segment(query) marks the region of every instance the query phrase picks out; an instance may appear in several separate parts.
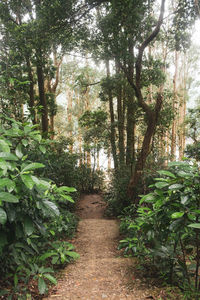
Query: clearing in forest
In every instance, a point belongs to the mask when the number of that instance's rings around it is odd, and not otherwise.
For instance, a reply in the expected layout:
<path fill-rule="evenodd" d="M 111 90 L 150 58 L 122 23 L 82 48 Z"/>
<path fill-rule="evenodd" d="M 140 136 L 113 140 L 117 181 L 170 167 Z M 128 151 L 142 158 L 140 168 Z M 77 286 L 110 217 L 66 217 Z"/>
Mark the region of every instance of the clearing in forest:
<path fill-rule="evenodd" d="M 46 300 L 64 299 L 73 300 L 97 300 L 101 299 L 110 300 L 119 300 L 130 299 L 135 300 L 158 299 L 159 291 L 157 288 L 150 289 L 148 285 L 136 278 L 134 274 L 134 269 L 137 262 L 132 258 L 125 258 L 121 257 L 117 247 L 119 239 L 119 225 L 117 220 L 109 219 L 104 218 L 105 202 L 103 202 L 101 196 L 96 195 L 86 195 L 82 197 L 77 208 L 77 212 L 81 220 L 79 223 L 77 236 L 74 242 L 77 251 L 80 255 L 80 259 L 74 263 L 67 266 L 62 272 L 61 277 L 58 281 L 58 285 L 53 289 L 50 296 Z"/>

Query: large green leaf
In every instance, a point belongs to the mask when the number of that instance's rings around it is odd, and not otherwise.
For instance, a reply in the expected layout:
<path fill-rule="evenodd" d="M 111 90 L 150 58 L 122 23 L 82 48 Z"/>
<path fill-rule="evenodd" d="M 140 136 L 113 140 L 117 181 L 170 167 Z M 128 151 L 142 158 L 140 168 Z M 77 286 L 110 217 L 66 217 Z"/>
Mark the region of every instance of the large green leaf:
<path fill-rule="evenodd" d="M 172 178 L 176 178 L 176 176 L 172 173 L 170 171 L 164 170 L 159 170 L 161 171 L 156 171 L 161 175 L 165 175 Z"/>
<path fill-rule="evenodd" d="M 168 164 L 169 167 L 176 166 L 188 166 L 188 162 L 178 161 L 173 161 Z"/>
<path fill-rule="evenodd" d="M 172 219 L 174 219 L 181 218 L 184 214 L 184 212 L 176 212 L 171 215 Z"/>
<path fill-rule="evenodd" d="M 77 190 L 73 187 L 62 186 L 58 188 L 58 191 L 64 192 L 62 191 L 71 192 L 76 192 Z"/>
<path fill-rule="evenodd" d="M 71 196 L 63 194 L 61 194 L 61 198 L 62 197 L 68 201 L 72 203 L 74 203 L 74 201 Z"/>
<path fill-rule="evenodd" d="M 36 170 L 34 169 L 44 168 L 45 166 L 43 164 L 39 163 L 32 163 L 28 165 L 23 168 L 21 172 L 23 173 L 29 171 Z"/>
<path fill-rule="evenodd" d="M 26 134 L 32 131 L 32 127 L 30 125 L 26 125 L 24 128 L 24 130 L 25 134 Z"/>
<path fill-rule="evenodd" d="M 39 277 L 38 282 L 38 289 L 40 294 L 44 294 L 46 292 L 47 288 L 46 284 L 43 278 L 41 277 Z"/>
<path fill-rule="evenodd" d="M 200 229 L 200 223 L 191 223 L 193 224 L 189 224 L 188 227 L 199 229 Z"/>
<path fill-rule="evenodd" d="M 7 219 L 7 215 L 5 211 L 1 208 L 0 209 L 0 224 L 4 225 L 6 223 Z"/>
<path fill-rule="evenodd" d="M 8 178 L 4 178 L 0 179 L 0 189 L 6 187 L 7 187 L 9 191 L 12 191 L 15 187 L 15 182 Z"/>
<path fill-rule="evenodd" d="M 187 204 L 185 203 L 189 200 L 189 196 L 188 195 L 185 195 L 181 196 L 181 204 L 184 204 L 182 205 Z"/>
<path fill-rule="evenodd" d="M 26 147 L 28 144 L 28 140 L 24 139 L 22 140 L 22 144 Z"/>
<path fill-rule="evenodd" d="M 23 224 L 24 226 L 24 230 L 27 235 L 31 235 L 32 234 L 34 230 L 34 226 L 32 220 L 29 216 L 25 216 Z"/>
<path fill-rule="evenodd" d="M 52 215 L 57 215 L 57 217 L 60 213 L 58 208 L 53 202 L 46 200 L 44 200 L 43 203 L 44 207 L 45 206 L 49 213 L 54 214 Z"/>
<path fill-rule="evenodd" d="M 140 199 L 140 204 L 144 202 L 154 202 L 156 198 L 156 195 L 154 193 L 150 193 L 142 197 L 141 201 Z"/>
<path fill-rule="evenodd" d="M 193 174 L 186 172 L 182 170 L 181 170 L 176 174 L 180 177 L 186 178 L 190 177 L 193 177 Z"/>
<path fill-rule="evenodd" d="M 1 162 L 0 160 L 0 169 L 5 170 L 7 171 L 8 167 L 8 163 L 6 161 L 2 160 Z"/>
<path fill-rule="evenodd" d="M 184 187 L 182 184 L 177 184 L 179 183 L 171 185 L 169 187 L 170 190 L 178 190 Z"/>
<path fill-rule="evenodd" d="M 14 203 L 18 203 L 19 201 L 19 199 L 15 196 L 9 193 L 5 192 L 0 192 L 0 200 L 6 202 Z"/>
<path fill-rule="evenodd" d="M 76 259 L 80 258 L 80 255 L 77 253 L 73 251 L 66 251 L 66 254 L 74 259 Z"/>
<path fill-rule="evenodd" d="M 165 187 L 169 186 L 169 183 L 165 182 L 156 182 L 155 184 L 156 188 L 161 189 Z"/>
<path fill-rule="evenodd" d="M 57 283 L 57 282 L 56 278 L 49 274 L 43 274 L 43 276 L 51 282 L 56 285 Z"/>
<path fill-rule="evenodd" d="M 24 184 L 30 189 L 32 189 L 35 183 L 33 180 L 31 175 L 25 174 L 21 174 L 20 176 Z"/>
<path fill-rule="evenodd" d="M 15 151 L 16 156 L 21 159 L 23 156 L 22 148 L 21 144 L 18 144 Z"/>
<path fill-rule="evenodd" d="M 46 149 L 45 146 L 41 145 L 39 145 L 40 152 L 41 151 L 44 155 L 46 153 Z"/>
<path fill-rule="evenodd" d="M 18 159 L 14 154 L 5 152 L 0 152 L 0 158 L 2 158 L 6 160 L 17 161 Z"/>
<path fill-rule="evenodd" d="M 45 253 L 39 257 L 39 260 L 43 261 L 50 257 L 57 255 L 59 254 L 56 252 L 47 252 Z"/>
<path fill-rule="evenodd" d="M 5 140 L 1 139 L 0 140 L 0 148 L 2 152 L 5 152 L 10 153 L 10 148 L 8 144 Z"/>
<path fill-rule="evenodd" d="M 33 181 L 37 186 L 38 187 L 42 189 L 47 190 L 49 189 L 51 185 L 49 181 L 41 179 L 37 177 L 32 175 L 31 177 Z"/>

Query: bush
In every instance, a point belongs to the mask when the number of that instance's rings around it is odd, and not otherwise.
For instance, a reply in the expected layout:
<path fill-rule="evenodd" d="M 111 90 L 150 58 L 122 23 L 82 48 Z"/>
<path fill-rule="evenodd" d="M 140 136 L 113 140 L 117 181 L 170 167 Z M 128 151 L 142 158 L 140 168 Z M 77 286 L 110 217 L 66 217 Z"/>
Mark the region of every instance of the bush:
<path fill-rule="evenodd" d="M 75 192 L 75 188 L 64 186 L 58 186 L 50 180 L 38 175 L 40 169 L 44 169 L 45 165 L 40 162 L 30 160 L 29 152 L 36 148 L 40 149 L 44 154 L 45 150 L 39 131 L 35 130 L 36 126 L 33 126 L 27 123 L 23 124 L 7 118 L 2 121 L 0 132 L 0 237 L 0 260 L 1 278 L 7 278 L 6 282 L 12 286 L 14 281 L 13 294 L 20 297 L 24 288 L 26 293 L 29 293 L 26 288 L 30 279 L 37 280 L 39 293 L 43 294 L 47 291 L 46 280 L 56 284 L 56 280 L 51 274 L 54 270 L 49 264 L 46 266 L 46 261 L 39 260 L 39 256 L 46 253 L 51 247 L 55 254 L 56 250 L 49 241 L 56 240 L 59 245 L 58 237 L 64 233 L 70 235 L 72 234 L 76 225 L 76 220 L 70 212 L 61 213 L 68 202 L 74 202 L 70 195 L 71 192 Z M 73 246 L 68 243 L 64 258 L 61 263 L 67 262 L 72 258 L 78 257 L 72 250 Z"/>
<path fill-rule="evenodd" d="M 81 166 L 76 169 L 77 173 L 78 181 L 77 188 L 82 192 L 92 193 L 94 192 L 101 191 L 102 187 L 103 189 L 104 174 L 102 171 L 98 170 L 94 170 L 84 165 Z"/>
<path fill-rule="evenodd" d="M 130 178 L 130 172 L 125 169 L 123 170 L 113 172 L 111 180 L 110 185 L 108 188 L 108 191 L 105 196 L 105 199 L 108 203 L 107 214 L 116 216 L 120 215 L 123 209 L 131 204 L 131 200 L 128 196 L 127 191 Z"/>
<path fill-rule="evenodd" d="M 45 165 L 45 169 L 39 170 L 39 175 L 50 178 L 52 180 L 59 186 L 63 185 L 75 187 L 77 191 L 74 195 L 75 199 L 79 198 L 80 193 L 91 193 L 100 191 L 103 188 L 104 174 L 102 171 L 93 169 L 84 165 L 78 166 L 78 155 L 67 152 L 66 153 L 64 148 L 63 148 L 55 142 L 48 142 L 47 148 L 46 152 L 42 154 L 38 151 L 33 151 L 30 157 L 35 160 L 36 160 Z M 68 208 L 70 209 L 72 208 L 69 203 Z"/>
<path fill-rule="evenodd" d="M 200 175 L 198 167 L 194 162 L 173 162 L 169 164 L 169 169 L 158 171 L 159 175 L 154 184 L 149 187 L 153 190 L 148 194 L 143 196 L 140 202 L 140 206 L 137 211 L 137 218 L 122 218 L 122 223 L 121 227 L 127 231 L 127 237 L 120 242 L 120 248 L 124 248 L 129 253 L 138 257 L 141 262 L 147 261 L 157 269 L 162 277 L 166 278 L 168 282 L 178 285 L 181 290 L 186 290 L 190 292 L 191 299 L 198 299 L 200 290 L 199 281 L 199 274 L 200 258 L 199 254 L 200 214 Z"/>

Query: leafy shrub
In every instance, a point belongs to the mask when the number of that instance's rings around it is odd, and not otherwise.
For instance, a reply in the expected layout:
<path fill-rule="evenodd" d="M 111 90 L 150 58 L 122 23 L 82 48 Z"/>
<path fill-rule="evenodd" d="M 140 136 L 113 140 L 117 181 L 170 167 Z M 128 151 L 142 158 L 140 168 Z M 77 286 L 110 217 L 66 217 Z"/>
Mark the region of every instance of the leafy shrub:
<path fill-rule="evenodd" d="M 102 171 L 94 170 L 84 165 L 83 165 L 77 168 L 78 183 L 79 181 L 78 188 L 81 192 L 88 192 L 90 193 L 96 191 L 100 191 L 102 188 L 103 187 L 104 175 Z"/>
<path fill-rule="evenodd" d="M 45 164 L 45 169 L 39 170 L 39 174 L 52 180 L 59 186 L 63 185 L 72 186 L 73 184 L 77 191 L 74 196 L 76 200 L 81 192 L 89 193 L 101 190 L 103 186 L 104 176 L 102 171 L 94 170 L 90 167 L 84 165 L 78 166 L 78 155 L 67 152 L 62 148 L 54 142 L 49 144 L 48 143 L 47 151 L 42 154 L 38 151 L 34 151 L 31 155 L 31 158 Z M 71 209 L 72 207 L 68 202 L 68 208 Z"/>
<path fill-rule="evenodd" d="M 200 214 L 200 175 L 198 167 L 194 162 L 171 162 L 169 165 L 169 170 L 164 170 L 158 171 L 160 176 L 155 179 L 155 183 L 150 186 L 152 192 L 142 197 L 137 213 L 137 218 L 133 219 L 123 218 L 121 227 L 126 229 L 128 233 L 126 238 L 120 242 L 120 248 L 125 248 L 126 252 L 136 256 L 142 261 L 148 261 L 157 268 L 161 275 L 170 282 L 178 285 L 181 290 L 190 290 L 191 299 L 199 299 L 199 274 L 200 258 L 199 254 Z"/>
<path fill-rule="evenodd" d="M 105 199 L 108 203 L 107 214 L 110 215 L 116 215 L 114 216 L 120 215 L 123 209 L 131 204 L 131 200 L 128 196 L 127 191 L 130 178 L 130 174 L 129 170 L 124 169 L 113 173 L 109 188 L 107 194 L 105 195 Z"/>
<path fill-rule="evenodd" d="M 9 284 L 14 280 L 14 294 L 21 296 L 22 291 L 18 282 L 23 282 L 22 287 L 27 286 L 28 280 L 37 278 L 39 292 L 42 294 L 47 291 L 45 280 L 56 283 L 56 279 L 50 274 L 54 271 L 50 266 L 46 267 L 42 261 L 38 260 L 38 255 L 46 252 L 51 247 L 55 244 L 48 244 L 48 240 L 58 239 L 63 233 L 72 234 L 76 225 L 76 220 L 71 213 L 67 212 L 62 215 L 62 211 L 68 202 L 74 202 L 69 193 L 77 191 L 74 188 L 65 186 L 58 186 L 50 180 L 37 175 L 39 169 L 45 169 L 42 163 L 29 160 L 29 152 L 38 147 L 44 154 L 45 148 L 42 142 L 40 133 L 31 125 L 27 123 L 23 124 L 7 118 L 2 120 L 2 125 L 0 129 L 0 235 L 0 260 L 1 278 L 7 277 Z M 72 258 L 69 247 L 74 247 L 68 243 L 65 262 Z M 73 254 L 74 258 L 78 257 Z"/>

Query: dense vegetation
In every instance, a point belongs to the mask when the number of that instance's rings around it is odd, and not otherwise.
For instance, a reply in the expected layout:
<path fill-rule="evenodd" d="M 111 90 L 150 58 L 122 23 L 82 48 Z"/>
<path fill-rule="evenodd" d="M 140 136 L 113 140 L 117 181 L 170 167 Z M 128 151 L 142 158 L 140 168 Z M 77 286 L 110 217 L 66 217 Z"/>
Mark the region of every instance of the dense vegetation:
<path fill-rule="evenodd" d="M 6 118 L 1 120 L 0 159 L 0 249 L 1 256 L 0 260 L 1 274 L 2 283 L 6 289 L 0 292 L 3 295 L 12 295 L 21 299 L 28 297 L 31 291 L 29 285 L 30 280 L 37 282 L 39 293 L 44 294 L 47 290 L 45 279 L 55 284 L 56 280 L 52 274 L 57 265 L 65 264 L 71 260 L 77 258 L 78 254 L 73 251 L 73 245 L 67 242 L 61 241 L 64 235 L 69 237 L 73 234 L 76 227 L 77 219 L 70 211 L 67 202 L 74 202 L 69 193 L 77 191 L 72 187 L 68 187 L 63 185 L 59 187 L 53 181 L 42 176 L 38 175 L 38 170 L 45 168 L 45 165 L 30 158 L 31 154 L 35 152 L 37 148 L 45 154 L 46 149 L 44 145 L 39 131 L 34 129 L 36 126 L 25 123 L 23 124 L 10 118 Z M 9 283 L 14 286 L 12 290 L 6 288 Z M 23 291 L 27 296 L 20 296 Z"/>
<path fill-rule="evenodd" d="M 137 256 L 141 265 L 146 257 L 146 267 L 151 266 L 156 275 L 172 285 L 178 286 L 187 299 L 198 299 L 200 287 L 199 278 L 200 255 L 199 232 L 199 189 L 200 131 L 198 78 L 199 50 L 191 43 L 192 29 L 200 14 L 200 2 L 192 0 L 161 1 L 149 0 L 59 0 L 55 1 L 41 0 L 9 0 L 0 2 L 0 42 L 0 198 L 0 259 L 2 295 L 15 299 L 28 299 L 38 293 L 44 294 L 48 291 L 47 282 L 57 283 L 53 272 L 78 256 L 68 240 L 76 230 L 77 219 L 74 214 L 74 203 L 82 192 L 100 191 L 106 181 L 105 198 L 108 202 L 108 215 L 122 216 L 121 229 L 125 237 L 120 244 L 126 254 Z M 192 99 L 197 104 L 187 112 L 187 101 Z M 106 172 L 100 165 L 104 159 L 107 163 Z"/>

